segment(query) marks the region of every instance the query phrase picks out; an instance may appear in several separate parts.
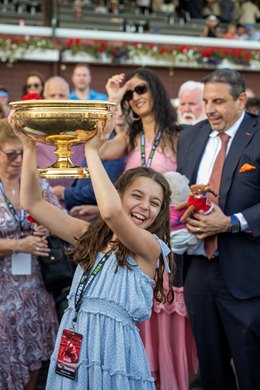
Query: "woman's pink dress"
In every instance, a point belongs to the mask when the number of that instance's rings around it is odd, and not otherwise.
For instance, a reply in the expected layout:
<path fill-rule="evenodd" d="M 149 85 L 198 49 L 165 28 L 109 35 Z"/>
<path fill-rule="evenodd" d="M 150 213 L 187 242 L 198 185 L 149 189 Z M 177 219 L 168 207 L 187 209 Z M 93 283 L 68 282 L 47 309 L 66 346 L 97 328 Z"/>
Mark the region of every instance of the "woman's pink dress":
<path fill-rule="evenodd" d="M 139 324 L 140 334 L 144 344 L 150 365 L 152 374 L 156 380 L 156 388 L 162 390 L 187 390 L 189 386 L 189 374 L 193 374 L 197 372 L 198 364 L 196 349 L 187 315 L 184 299 L 183 288 L 174 287 L 174 291 L 175 295 L 173 303 L 160 304 L 154 300 L 152 314 L 150 319 Z M 157 147 L 150 167 L 161 173 L 171 171 L 176 171 L 176 160 L 170 156 L 167 156 L 160 147 Z M 140 147 L 136 147 L 126 158 L 126 170 L 141 165 L 141 152 Z M 146 159 L 149 154 L 153 144 L 146 142 L 145 147 Z M 168 280 L 166 276 L 164 279 L 164 290 L 168 291 Z"/>

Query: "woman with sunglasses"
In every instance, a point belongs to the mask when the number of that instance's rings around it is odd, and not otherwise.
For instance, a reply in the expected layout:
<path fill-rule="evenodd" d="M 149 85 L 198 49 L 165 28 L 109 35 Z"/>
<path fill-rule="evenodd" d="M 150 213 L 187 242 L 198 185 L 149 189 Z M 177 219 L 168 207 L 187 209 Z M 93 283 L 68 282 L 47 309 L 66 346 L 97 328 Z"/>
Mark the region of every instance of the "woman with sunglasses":
<path fill-rule="evenodd" d="M 48 360 L 54 347 L 58 324 L 53 297 L 45 288 L 42 281 L 37 256 L 47 256 L 49 251 L 46 239 L 47 230 L 40 225 L 36 225 L 25 211 L 20 208 L 20 180 L 23 152 L 22 144 L 9 125 L 6 119 L 0 119 L 0 126 L 0 322 L 1 326 L 0 337 L 0 389 L 34 390 L 41 361 Z M 58 207 L 59 203 L 47 181 L 41 180 L 41 186 L 45 199 Z"/>
<path fill-rule="evenodd" d="M 44 78 L 39 72 L 35 71 L 34 71 L 27 74 L 25 84 L 23 87 L 22 92 L 23 96 L 27 94 L 37 93 L 38 94 L 43 98 L 44 83 L 45 83 Z"/>
<path fill-rule="evenodd" d="M 139 166 L 150 166 L 157 171 L 163 173 L 176 170 L 176 144 L 180 128 L 176 125 L 177 120 L 176 113 L 172 106 L 167 92 L 163 84 L 155 72 L 146 68 L 140 68 L 127 76 L 120 74 L 115 75 L 108 80 L 106 87 L 109 99 L 121 105 L 123 113 L 129 126 L 128 131 L 117 136 L 111 141 L 107 141 L 102 147 L 99 152 L 102 159 L 111 159 L 126 155 L 126 170 Z M 196 372 L 197 360 L 196 351 L 187 317 L 184 300 L 183 288 L 175 288 L 175 297 L 173 302 L 170 298 L 165 304 L 159 304 L 155 299 L 151 319 L 139 325 L 140 333 L 146 349 L 152 373 L 160 390 L 167 390 L 172 389 L 187 390 L 189 374 Z M 164 286 L 167 294 L 168 288 L 167 282 Z"/>
<path fill-rule="evenodd" d="M 117 156 L 121 156 L 126 155 L 126 169 L 138 166 L 150 166 L 154 169 L 162 173 L 176 169 L 176 143 L 179 129 L 176 124 L 177 118 L 175 110 L 172 106 L 167 91 L 156 73 L 147 68 L 139 68 L 125 78 L 125 74 L 115 75 L 109 79 L 106 85 L 106 89 L 109 96 L 109 100 L 113 101 L 121 105 L 123 114 L 129 127 L 128 131 L 120 134 L 111 141 L 108 141 L 100 150 L 101 159 L 113 159 Z"/>

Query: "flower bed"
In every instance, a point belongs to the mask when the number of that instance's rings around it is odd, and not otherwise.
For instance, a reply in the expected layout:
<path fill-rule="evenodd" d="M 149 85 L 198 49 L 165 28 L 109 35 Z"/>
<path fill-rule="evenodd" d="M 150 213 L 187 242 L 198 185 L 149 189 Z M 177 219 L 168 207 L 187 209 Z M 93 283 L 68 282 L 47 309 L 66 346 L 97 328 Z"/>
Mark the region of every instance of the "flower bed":
<path fill-rule="evenodd" d="M 59 42 L 55 40 L 43 38 L 26 36 L 20 37 L 22 36 L 0 36 L 0 45 L 1 61 L 4 62 L 12 63 L 20 59 L 27 59 L 53 61 L 59 61 L 59 54 L 58 50 L 60 50 L 61 46 Z M 44 54 L 44 56 L 41 55 Z"/>
<path fill-rule="evenodd" d="M 99 63 L 97 62 L 108 63 L 162 66 L 214 67 L 221 66 L 228 63 L 230 67 L 245 68 L 253 70 L 260 70 L 260 50 L 251 50 L 230 48 L 208 47 L 201 47 L 182 45 L 166 45 L 150 43 L 105 41 L 91 40 L 83 40 L 75 38 L 68 39 L 67 41 L 59 42 L 50 38 L 22 37 L 12 37 L 2 36 L 0 39 L 0 49 L 3 62 L 13 62 L 19 59 L 35 59 L 39 58 L 39 53 L 45 53 L 43 60 L 59 61 L 59 55 L 51 56 L 50 50 L 57 50 L 61 52 L 61 60 L 65 62 L 82 62 L 80 61 Z"/>
<path fill-rule="evenodd" d="M 194 66 L 203 65 L 210 65 L 217 66 L 225 59 L 229 64 L 233 64 L 244 67 L 250 67 L 251 61 L 258 62 L 260 68 L 260 50 L 251 51 L 243 49 L 192 47 L 186 46 L 161 45 L 137 43 L 92 41 L 88 40 L 70 39 L 65 42 L 65 53 L 68 49 L 72 60 L 74 56 L 86 54 L 94 59 L 99 60 L 105 55 L 108 62 L 119 63 L 140 63 L 140 65 L 151 64 L 159 66 L 164 64 L 169 66 L 174 65 L 182 65 L 182 64 Z"/>

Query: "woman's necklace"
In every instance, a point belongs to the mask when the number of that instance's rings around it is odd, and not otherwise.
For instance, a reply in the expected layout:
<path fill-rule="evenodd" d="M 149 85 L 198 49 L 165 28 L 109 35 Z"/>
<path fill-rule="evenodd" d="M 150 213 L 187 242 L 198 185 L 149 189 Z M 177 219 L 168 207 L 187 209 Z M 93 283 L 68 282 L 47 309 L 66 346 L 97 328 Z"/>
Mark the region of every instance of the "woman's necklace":
<path fill-rule="evenodd" d="M 5 184 L 4 183 L 4 188 L 6 192 L 9 192 L 12 196 L 16 196 L 17 192 L 17 188 L 16 190 L 13 186 L 12 188 Z"/>
<path fill-rule="evenodd" d="M 16 195 L 16 191 L 13 187 L 11 190 L 10 188 L 10 192 L 12 196 L 15 196 Z"/>
<path fill-rule="evenodd" d="M 11 197 L 13 202 L 17 203 L 16 200 L 18 199 L 16 199 L 19 193 L 19 189 L 20 183 L 19 181 L 15 183 L 11 183 L 11 185 L 9 185 L 2 180 L 1 180 L 4 191 L 7 195 Z"/>

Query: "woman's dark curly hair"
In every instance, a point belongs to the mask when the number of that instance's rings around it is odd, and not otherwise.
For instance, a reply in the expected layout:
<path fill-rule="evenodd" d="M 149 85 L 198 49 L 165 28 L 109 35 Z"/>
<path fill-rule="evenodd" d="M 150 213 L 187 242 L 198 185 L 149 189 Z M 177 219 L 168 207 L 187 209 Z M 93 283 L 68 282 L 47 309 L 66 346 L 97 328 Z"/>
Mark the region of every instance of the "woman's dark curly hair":
<path fill-rule="evenodd" d="M 82 266 L 84 271 L 88 272 L 93 267 L 98 253 L 103 250 L 108 246 L 112 247 L 117 257 L 117 266 L 131 268 L 127 260 L 128 255 L 134 255 L 119 241 L 112 241 L 113 232 L 101 217 L 94 223 L 90 225 L 88 229 L 77 241 L 76 247 L 74 251 L 74 261 Z M 144 167 L 140 167 L 127 170 L 116 182 L 115 186 L 119 193 L 123 194 L 128 187 L 139 177 L 147 177 L 159 184 L 163 190 L 164 196 L 160 211 L 156 219 L 147 230 L 156 235 L 163 240 L 170 246 L 170 242 L 169 205 L 171 192 L 167 181 L 163 175 L 150 168 Z M 156 285 L 154 291 L 155 298 L 161 302 L 165 302 L 166 298 L 163 287 L 163 280 L 164 264 L 162 256 L 160 254 L 159 263 L 159 267 L 156 271 Z M 167 295 L 167 298 L 170 302 L 173 298 L 172 282 L 174 271 L 173 257 L 169 256 L 169 260 L 171 271 L 169 291 Z"/>
<path fill-rule="evenodd" d="M 172 150 L 176 153 L 176 147 L 175 147 L 178 134 L 180 130 L 179 126 L 177 124 L 177 116 L 176 111 L 172 105 L 167 91 L 157 74 L 148 68 L 139 68 L 126 77 L 125 82 L 135 77 L 137 77 L 144 81 L 148 84 L 149 89 L 152 99 L 152 109 L 156 123 L 162 133 L 162 138 L 166 143 L 171 145 Z M 136 146 L 136 136 L 143 131 L 142 120 L 133 120 L 133 116 L 135 116 L 128 102 L 124 96 L 121 102 L 122 111 L 125 116 L 126 120 L 129 125 L 128 135 L 129 137 L 129 147 L 128 152 L 132 151 Z"/>

